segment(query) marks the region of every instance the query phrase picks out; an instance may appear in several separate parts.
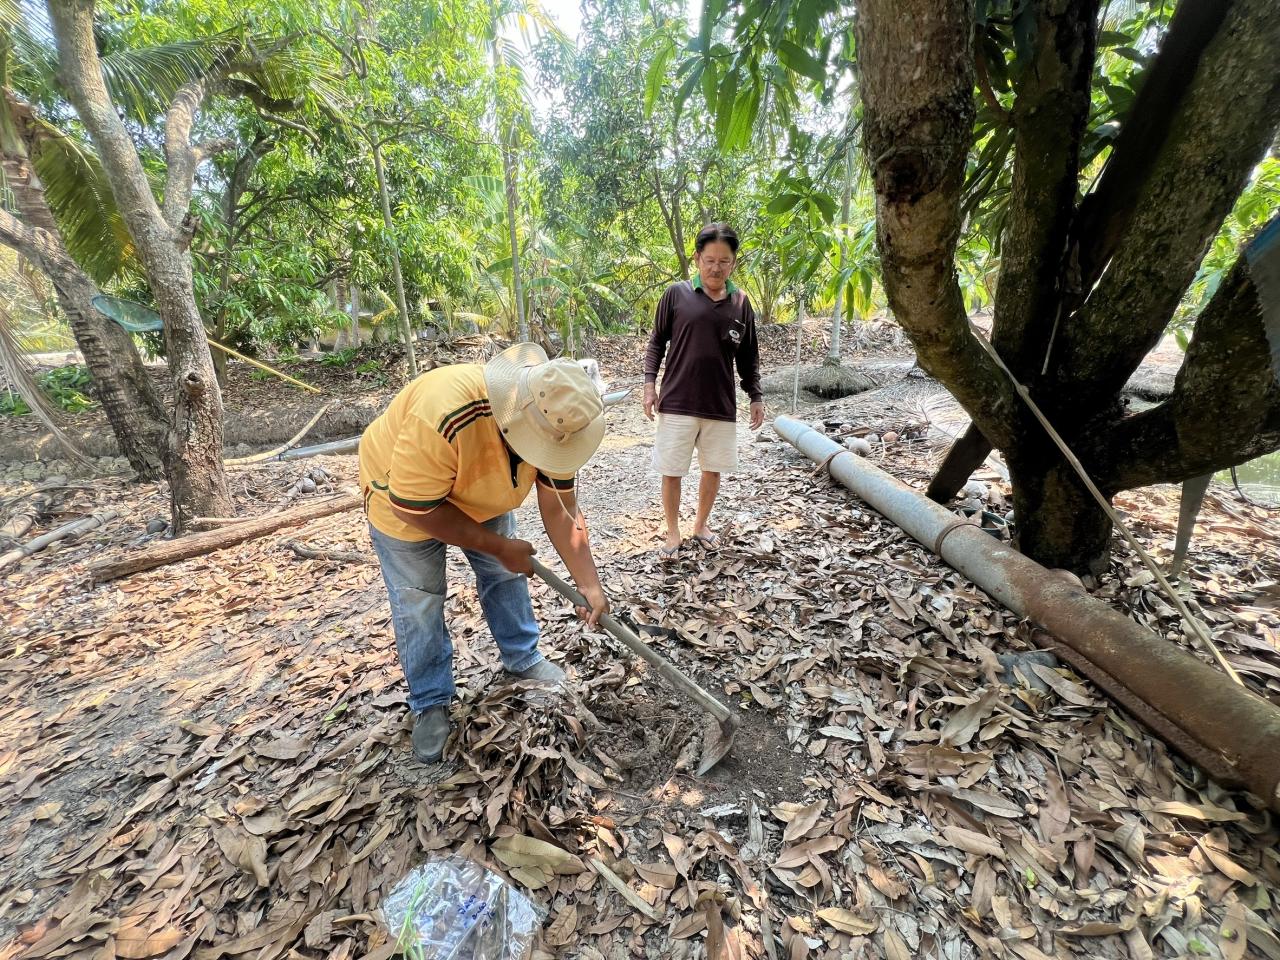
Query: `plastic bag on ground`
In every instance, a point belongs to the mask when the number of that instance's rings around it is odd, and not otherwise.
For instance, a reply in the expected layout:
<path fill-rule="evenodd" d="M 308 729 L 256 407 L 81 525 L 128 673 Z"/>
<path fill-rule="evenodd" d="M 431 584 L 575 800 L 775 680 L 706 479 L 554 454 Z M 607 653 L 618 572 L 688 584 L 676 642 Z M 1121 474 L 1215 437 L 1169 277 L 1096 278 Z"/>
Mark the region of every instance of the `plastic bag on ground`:
<path fill-rule="evenodd" d="M 412 960 L 524 960 L 539 926 L 545 919 L 546 911 L 485 866 L 459 857 L 432 858 L 405 876 L 388 894 L 381 905 L 390 935 L 395 939 L 404 955 Z"/>

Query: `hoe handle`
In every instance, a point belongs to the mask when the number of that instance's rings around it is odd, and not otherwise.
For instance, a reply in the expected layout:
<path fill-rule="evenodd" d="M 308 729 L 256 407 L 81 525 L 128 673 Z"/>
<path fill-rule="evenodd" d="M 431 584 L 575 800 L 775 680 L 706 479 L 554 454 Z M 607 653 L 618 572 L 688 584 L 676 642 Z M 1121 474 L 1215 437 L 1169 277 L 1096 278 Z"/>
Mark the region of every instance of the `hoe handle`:
<path fill-rule="evenodd" d="M 683 692 L 715 717 L 722 727 L 733 728 L 737 726 L 737 719 L 728 708 L 655 651 L 625 625 L 608 613 L 600 617 L 600 624 L 605 630 L 656 669 L 667 683 Z M 576 606 L 590 606 L 578 591 L 535 558 L 532 562 L 535 573 L 554 590 Z"/>

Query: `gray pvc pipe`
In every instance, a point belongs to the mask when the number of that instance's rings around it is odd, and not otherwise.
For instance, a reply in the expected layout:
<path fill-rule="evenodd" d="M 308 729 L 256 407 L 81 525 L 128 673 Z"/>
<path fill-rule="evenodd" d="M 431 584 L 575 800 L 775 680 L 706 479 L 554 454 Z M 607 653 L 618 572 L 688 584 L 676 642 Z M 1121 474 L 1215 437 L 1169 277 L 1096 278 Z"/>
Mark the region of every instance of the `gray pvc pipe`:
<path fill-rule="evenodd" d="M 343 440 L 334 441 L 312 446 L 295 448 L 284 452 L 274 459 L 278 461 L 283 461 L 301 459 L 323 455 L 331 455 L 354 454 L 358 452 L 360 436 Z"/>
<path fill-rule="evenodd" d="M 832 477 L 901 528 L 1014 613 L 1037 622 L 1056 638 L 1055 652 L 1150 727 L 1157 735 L 1224 785 L 1249 789 L 1274 810 L 1280 810 L 1280 708 L 1251 692 L 1169 640 L 1158 637 L 1128 617 L 982 531 L 800 421 L 783 415 L 774 421 L 774 430 L 816 463 L 825 464 Z"/>

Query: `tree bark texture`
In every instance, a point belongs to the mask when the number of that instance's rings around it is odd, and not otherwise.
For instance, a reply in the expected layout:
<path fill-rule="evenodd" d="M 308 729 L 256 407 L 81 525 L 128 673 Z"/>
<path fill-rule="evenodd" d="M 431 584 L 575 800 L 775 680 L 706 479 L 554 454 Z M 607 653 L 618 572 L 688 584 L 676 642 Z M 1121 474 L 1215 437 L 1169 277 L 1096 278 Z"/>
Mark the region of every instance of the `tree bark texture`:
<path fill-rule="evenodd" d="M 518 230 L 518 198 L 514 154 L 504 139 L 502 153 L 503 157 L 504 183 L 507 209 L 513 280 L 513 296 L 518 322 L 519 337 L 522 342 L 529 342 L 530 332 L 523 295 L 523 280 L 521 272 Z"/>
<path fill-rule="evenodd" d="M 1100 179 L 1098 194 L 1077 207 L 1080 147 L 1095 62 L 1096 0 L 1049 0 L 1039 6 L 1033 54 L 1017 79 L 1014 125 L 1015 159 L 993 329 L 994 346 L 1108 495 L 1136 485 L 1195 477 L 1280 445 L 1275 429 L 1274 378 L 1264 379 L 1267 353 L 1247 268 L 1238 265 L 1201 318 L 1174 396 L 1152 412 L 1125 418 L 1118 393 L 1165 330 L 1212 239 L 1280 125 L 1280 73 L 1274 66 L 1280 23 L 1266 0 L 1184 1 Z M 967 330 L 951 277 L 960 134 L 971 129 L 972 76 L 959 44 L 970 15 L 960 0 L 912 0 L 906 6 L 875 0 L 860 8 L 859 43 L 868 150 L 876 175 L 878 232 L 890 305 L 915 344 L 923 367 L 947 385 L 975 420 L 931 484 L 930 495 L 949 499 L 994 441 L 1009 461 L 1021 549 L 1050 567 L 1096 568 L 1108 549 L 1110 523 L 1038 424 L 966 345 Z M 954 131 L 941 128 L 945 117 L 954 117 Z"/>
<path fill-rule="evenodd" d="M 160 476 L 166 413 L 129 334 L 93 308 L 92 298 L 99 293 L 98 287 L 67 252 L 30 163 L 6 157 L 4 164 L 6 180 L 22 219 L 0 209 L 0 241 L 16 250 L 50 279 L 60 308 L 69 323 L 94 385 L 94 395 L 101 403 L 121 451 L 141 479 L 152 480 Z"/>
<path fill-rule="evenodd" d="M 240 235 L 241 200 L 259 160 L 273 148 L 275 144 L 260 136 L 238 157 L 228 182 L 222 203 L 226 238 L 220 264 L 216 312 L 213 323 L 215 340 L 227 344 L 226 307 L 235 248 Z M 215 350 L 212 356 L 218 383 L 222 388 L 226 383 L 227 354 Z"/>
<path fill-rule="evenodd" d="M 1067 240 L 1075 210 L 1081 140 L 1090 109 L 1090 84 L 1096 49 L 1097 0 L 1052 0 L 1039 6 L 1034 57 L 1018 78 L 1013 111 L 1015 156 L 1005 232 L 1002 241 L 992 340 L 1000 357 L 1027 386 L 1038 375 L 1059 314 L 1067 279 L 1064 275 Z"/>
<path fill-rule="evenodd" d="M 1280 448 L 1280 386 L 1272 368 L 1262 311 L 1246 257 L 1242 254 L 1198 319 L 1171 396 L 1157 407 L 1124 419 L 1105 433 L 1087 438 L 1080 451 L 1093 466 L 1095 480 L 1104 492 L 1110 493 L 1160 482 L 1177 482 L 1221 470 Z"/>
<path fill-rule="evenodd" d="M 1280 127 L 1280 71 L 1276 65 L 1276 51 L 1280 49 L 1280 20 L 1272 0 L 1239 0 L 1229 5 L 1220 27 L 1203 53 L 1166 140 L 1138 193 L 1133 216 L 1100 280 L 1078 313 L 1061 329 L 1062 339 L 1049 363 L 1056 394 L 1069 398 L 1075 414 L 1095 412 L 1113 399 L 1164 332 L 1180 300 L 1193 279 L 1208 246 Z"/>
<path fill-rule="evenodd" d="M 1221 0 L 1183 0 L 1177 6 L 1159 54 L 1145 78 L 1126 119 L 1096 188 L 1082 201 L 1073 229 L 1074 258 L 1082 292 L 1092 288 L 1130 223 L 1143 186 L 1168 137 L 1172 121 L 1180 109 L 1206 49 L 1219 31 L 1229 5 Z"/>
<path fill-rule="evenodd" d="M 946 386 L 999 446 L 1013 445 L 1020 401 L 1004 377 L 972 336 L 955 272 L 954 257 L 961 224 L 960 197 L 973 130 L 972 11 L 964 0 L 866 0 L 859 9 L 857 32 L 863 105 L 865 146 L 873 171 L 877 208 L 877 239 L 885 288 L 891 309 L 916 348 L 920 366 Z"/>
<path fill-rule="evenodd" d="M 189 213 L 191 182 L 198 164 L 221 144 L 191 144 L 190 131 L 204 93 L 203 84 L 189 84 L 175 99 L 167 118 L 165 152 L 169 166 L 162 210 L 153 193 L 135 147 L 107 92 L 96 50 L 93 0 L 48 0 L 59 56 L 60 70 L 69 98 L 93 139 L 119 209 L 133 239 L 164 325 L 169 367 L 174 386 L 173 410 L 164 459 L 173 507 L 173 528 L 180 531 L 185 518 L 195 515 L 232 515 L 234 508 L 222 463 L 222 402 L 203 324 L 196 304 L 189 247 L 193 226 Z"/>

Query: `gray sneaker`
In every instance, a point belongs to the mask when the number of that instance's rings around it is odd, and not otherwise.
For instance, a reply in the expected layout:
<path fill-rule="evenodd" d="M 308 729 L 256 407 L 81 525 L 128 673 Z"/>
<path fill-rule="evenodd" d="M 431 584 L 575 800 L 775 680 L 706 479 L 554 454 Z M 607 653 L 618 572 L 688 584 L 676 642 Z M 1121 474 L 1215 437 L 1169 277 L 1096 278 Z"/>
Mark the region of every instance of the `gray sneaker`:
<path fill-rule="evenodd" d="M 566 674 L 561 668 L 547 660 L 543 659 L 523 671 L 508 671 L 513 676 L 522 680 L 532 681 L 550 686 L 560 686 L 566 681 Z"/>
<path fill-rule="evenodd" d="M 450 730 L 448 706 L 440 705 L 427 708 L 416 716 L 412 734 L 412 746 L 415 757 L 423 763 L 432 764 L 440 761 Z"/>

